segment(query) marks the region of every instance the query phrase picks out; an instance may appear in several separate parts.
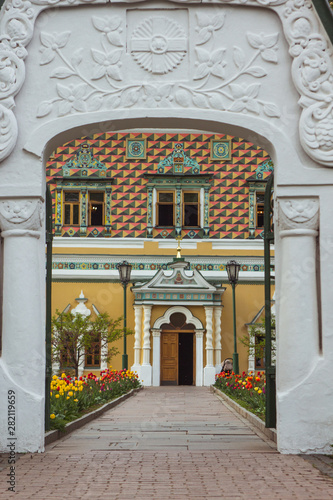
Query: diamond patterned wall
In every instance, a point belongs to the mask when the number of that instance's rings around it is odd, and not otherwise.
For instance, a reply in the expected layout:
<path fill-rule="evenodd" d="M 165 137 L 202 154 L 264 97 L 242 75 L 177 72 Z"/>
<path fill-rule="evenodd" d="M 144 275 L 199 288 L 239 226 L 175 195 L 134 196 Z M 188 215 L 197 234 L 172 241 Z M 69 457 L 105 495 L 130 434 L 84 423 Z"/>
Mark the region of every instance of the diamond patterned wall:
<path fill-rule="evenodd" d="M 54 197 L 55 186 L 51 178 L 61 175 L 61 169 L 74 155 L 82 143 L 88 142 L 96 159 L 105 164 L 110 171 L 113 179 L 112 192 L 112 230 L 111 237 L 145 237 L 147 224 L 147 194 L 145 174 L 155 172 L 159 162 L 172 153 L 175 143 L 183 142 L 185 154 L 193 158 L 200 164 L 201 172 L 213 174 L 212 186 L 210 192 L 210 238 L 248 238 L 249 189 L 246 180 L 255 178 L 255 169 L 270 158 L 266 151 L 245 140 L 228 135 L 177 133 L 102 133 L 69 142 L 56 150 L 47 164 L 47 176 Z M 232 139 L 232 158 L 224 163 L 210 160 L 210 139 Z M 145 160 L 126 160 L 126 138 L 147 138 L 147 155 Z M 88 228 L 87 237 L 102 237 L 103 228 Z M 65 227 L 61 233 L 65 236 L 78 236 L 78 229 Z M 160 230 L 154 237 L 173 237 L 172 233 Z M 184 237 L 200 237 L 194 230 L 187 232 Z M 260 237 L 261 230 L 256 232 L 256 238 Z"/>

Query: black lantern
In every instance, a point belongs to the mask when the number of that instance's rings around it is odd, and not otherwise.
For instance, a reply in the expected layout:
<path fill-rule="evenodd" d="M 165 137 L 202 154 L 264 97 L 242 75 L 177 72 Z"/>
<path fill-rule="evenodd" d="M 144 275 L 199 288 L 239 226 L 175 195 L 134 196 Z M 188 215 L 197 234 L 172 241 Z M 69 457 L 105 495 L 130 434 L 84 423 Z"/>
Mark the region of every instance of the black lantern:
<path fill-rule="evenodd" d="M 239 271 L 240 269 L 240 264 L 238 263 L 234 260 L 230 260 L 226 265 L 227 272 L 228 276 L 228 280 L 230 284 L 237 284 L 238 280 Z"/>
<path fill-rule="evenodd" d="M 119 273 L 120 280 L 123 285 L 127 285 L 130 281 L 131 272 L 132 266 L 131 264 L 124 260 L 123 262 L 117 264 L 117 268 Z"/>

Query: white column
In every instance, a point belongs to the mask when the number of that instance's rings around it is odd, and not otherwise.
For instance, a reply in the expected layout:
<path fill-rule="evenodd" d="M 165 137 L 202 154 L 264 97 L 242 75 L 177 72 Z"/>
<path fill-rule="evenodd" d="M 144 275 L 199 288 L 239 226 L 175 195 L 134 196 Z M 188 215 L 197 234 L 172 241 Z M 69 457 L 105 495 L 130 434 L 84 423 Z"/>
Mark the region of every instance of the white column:
<path fill-rule="evenodd" d="M 196 330 L 195 332 L 196 346 L 196 386 L 203 386 L 203 337 L 204 333 L 203 330 Z"/>
<path fill-rule="evenodd" d="M 134 305 L 135 319 L 135 330 L 134 353 L 134 365 L 132 365 L 131 370 L 137 372 L 139 376 L 139 379 L 141 379 L 141 347 L 142 325 L 142 305 Z"/>
<path fill-rule="evenodd" d="M 213 362 L 213 307 L 209 306 L 204 308 L 206 315 L 206 365 L 204 369 L 204 386 L 209 386 L 215 382 L 215 368 Z"/>
<path fill-rule="evenodd" d="M 221 355 L 222 350 L 221 341 L 221 322 L 222 310 L 222 306 L 215 306 L 214 308 L 214 312 L 215 334 L 215 372 L 218 373 L 220 372 L 222 362 Z"/>
<path fill-rule="evenodd" d="M 143 340 L 143 363 L 141 369 L 141 378 L 143 381 L 143 385 L 148 386 L 152 386 L 152 367 L 150 363 L 150 352 L 151 348 L 150 341 L 150 323 L 152 306 L 148 305 L 143 306 L 144 313 L 144 317 Z"/>
<path fill-rule="evenodd" d="M 161 346 L 161 330 L 159 329 L 154 329 L 152 330 L 153 340 L 153 386 L 160 386 L 160 360 L 161 354 L 160 350 Z"/>
<path fill-rule="evenodd" d="M 318 308 L 317 285 L 316 240 L 318 233 L 319 202 L 317 198 L 280 198 L 278 205 L 279 252 L 280 262 L 278 280 L 280 280 L 279 293 L 276 301 L 278 313 L 277 322 L 278 327 L 277 358 L 277 430 L 279 451 L 289 453 L 306 452 L 318 446 L 326 430 L 322 427 L 319 408 L 326 405 L 324 399 L 318 403 L 319 393 L 316 388 L 319 379 L 314 374 L 320 362 Z"/>
<path fill-rule="evenodd" d="M 45 364 L 45 242 L 41 230 L 44 219 L 43 202 L 37 198 L 0 201 L 0 224 L 4 241 L 3 284 L 3 312 L 2 355 L 0 359 L 0 400 L 4 408 L 0 415 L 0 451 L 6 451 L 9 437 L 7 415 L 4 405 L 8 397 L 8 391 L 15 391 L 15 443 L 16 452 L 28 452 L 43 451 L 44 447 Z"/>
<path fill-rule="evenodd" d="M 101 362 L 100 364 L 101 370 L 106 370 L 108 366 L 108 363 L 106 359 L 107 357 L 108 350 L 108 346 L 107 345 L 103 345 L 101 348 Z"/>

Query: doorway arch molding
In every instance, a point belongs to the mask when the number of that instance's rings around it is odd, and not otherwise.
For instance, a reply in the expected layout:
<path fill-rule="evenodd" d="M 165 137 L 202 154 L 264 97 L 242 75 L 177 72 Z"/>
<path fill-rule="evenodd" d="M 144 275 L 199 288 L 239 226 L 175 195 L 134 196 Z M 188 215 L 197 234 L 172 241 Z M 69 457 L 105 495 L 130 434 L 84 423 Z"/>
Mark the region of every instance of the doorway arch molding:
<path fill-rule="evenodd" d="M 156 320 L 152 328 L 156 330 L 161 328 L 164 323 L 170 323 L 170 318 L 172 314 L 176 313 L 180 313 L 185 315 L 187 324 L 193 324 L 196 330 L 204 330 L 202 323 L 199 319 L 195 317 L 189 309 L 183 306 L 172 306 L 166 310 L 165 314 Z"/>
<path fill-rule="evenodd" d="M 203 386 L 203 335 L 205 330 L 200 320 L 194 316 L 188 308 L 184 306 L 172 306 L 166 310 L 163 316 L 157 318 L 152 328 L 153 336 L 153 386 L 160 386 L 161 356 L 161 338 L 160 340 L 162 324 L 170 323 L 171 314 L 180 313 L 185 315 L 187 324 L 193 324 L 194 326 L 196 353 L 196 373 L 195 382 L 196 386 Z"/>
<path fill-rule="evenodd" d="M 333 94 L 333 85 L 329 80 L 332 74 L 332 56 L 330 52 L 330 43 L 324 29 L 320 23 L 311 2 L 292 2 L 285 0 L 234 0 L 231 5 L 270 9 L 278 15 L 289 47 L 289 52 L 294 61 L 291 70 L 292 79 L 295 87 L 301 97 L 299 103 L 302 109 L 299 124 L 300 139 L 303 149 L 314 161 L 326 166 L 333 166 L 333 147 L 330 142 L 332 111 L 331 101 L 328 97 Z M 11 75 L 0 75 L 1 84 L 0 93 L 0 161 L 9 156 L 16 145 L 18 134 L 18 129 L 15 115 L 12 110 L 15 96 L 19 93 L 25 80 L 25 59 L 28 53 L 26 47 L 33 38 L 35 22 L 40 13 L 55 6 L 70 7 L 105 5 L 105 0 L 36 0 L 32 0 L 28 7 L 22 2 L 7 0 L 0 14 L 1 33 L 3 37 L 0 46 L 0 57 L 9 62 Z M 252 42 L 263 52 L 272 47 L 270 38 L 260 37 Z M 229 0 L 214 0 L 206 4 L 219 6 L 230 5 Z M 316 76 L 309 65 L 309 60 L 314 61 L 318 70 Z M 198 5 L 178 0 L 179 5 L 189 4 L 194 10 Z M 135 5 L 137 1 L 131 1 L 130 5 Z M 273 56 L 266 53 L 266 59 Z M 118 4 L 111 0 L 110 4 Z"/>

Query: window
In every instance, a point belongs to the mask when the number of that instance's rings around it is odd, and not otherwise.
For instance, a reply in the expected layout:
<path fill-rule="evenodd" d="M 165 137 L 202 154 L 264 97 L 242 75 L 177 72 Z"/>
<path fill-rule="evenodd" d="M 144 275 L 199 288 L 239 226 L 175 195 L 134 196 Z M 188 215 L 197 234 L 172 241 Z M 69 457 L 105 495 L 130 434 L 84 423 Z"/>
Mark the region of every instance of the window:
<path fill-rule="evenodd" d="M 157 201 L 156 224 L 159 227 L 171 227 L 175 226 L 175 218 L 182 222 L 182 227 L 200 227 L 199 198 L 200 200 L 199 192 L 193 191 L 182 191 L 179 195 L 182 202 L 180 207 L 175 206 L 176 191 L 157 191 Z"/>
<path fill-rule="evenodd" d="M 264 226 L 264 193 L 258 193 L 257 191 L 256 196 L 256 227 L 259 228 L 263 228 Z"/>
<path fill-rule="evenodd" d="M 174 226 L 174 192 L 161 191 L 157 193 L 157 226 L 163 226 L 170 227 Z"/>
<path fill-rule="evenodd" d="M 89 226 L 104 226 L 104 192 L 89 192 Z"/>
<path fill-rule="evenodd" d="M 100 354 L 101 348 L 101 344 L 100 339 L 101 338 L 97 337 L 94 342 L 92 342 L 91 346 L 86 354 L 85 359 L 85 366 L 88 367 L 99 367 L 100 365 L 100 360 L 101 356 Z"/>
<path fill-rule="evenodd" d="M 183 227 L 199 227 L 199 192 L 183 192 Z"/>
<path fill-rule="evenodd" d="M 64 225 L 68 225 L 73 226 L 79 225 L 80 204 L 79 195 L 79 191 L 64 191 Z"/>

